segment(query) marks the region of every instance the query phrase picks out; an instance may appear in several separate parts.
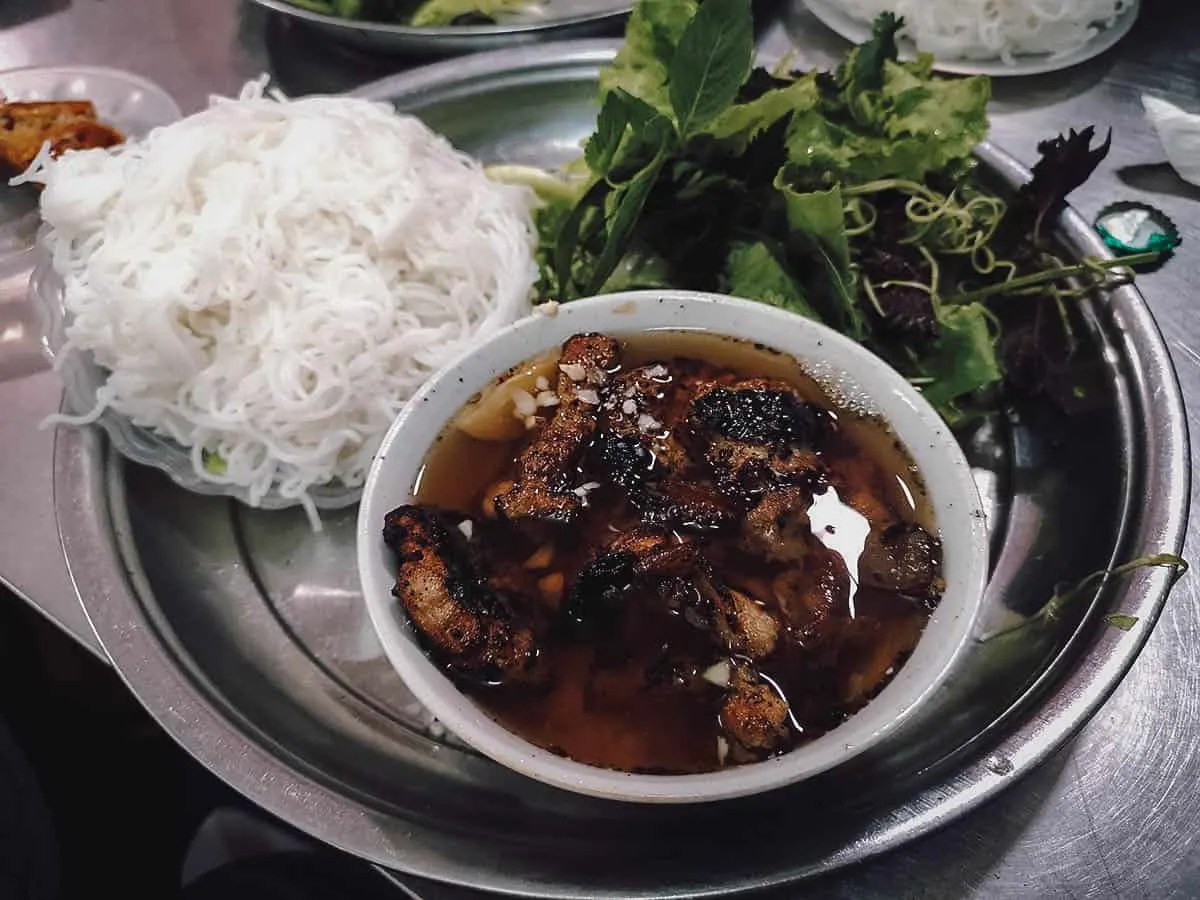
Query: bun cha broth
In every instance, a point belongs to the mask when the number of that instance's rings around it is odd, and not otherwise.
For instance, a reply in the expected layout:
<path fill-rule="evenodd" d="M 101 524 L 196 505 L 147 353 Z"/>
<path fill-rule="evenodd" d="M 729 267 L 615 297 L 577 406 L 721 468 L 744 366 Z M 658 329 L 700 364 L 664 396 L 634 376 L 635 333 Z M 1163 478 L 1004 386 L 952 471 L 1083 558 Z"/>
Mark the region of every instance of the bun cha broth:
<path fill-rule="evenodd" d="M 652 331 L 632 336 L 589 333 L 570 336 L 558 352 L 519 365 L 469 403 L 430 448 L 408 503 L 389 512 L 382 527 L 398 566 L 394 592 L 430 657 L 491 717 L 524 740 L 583 764 L 629 772 L 675 774 L 708 772 L 774 757 L 824 734 L 854 714 L 887 684 L 907 659 L 944 590 L 940 539 L 919 475 L 905 450 L 883 424 L 842 405 L 788 357 L 759 346 L 700 332 Z"/>

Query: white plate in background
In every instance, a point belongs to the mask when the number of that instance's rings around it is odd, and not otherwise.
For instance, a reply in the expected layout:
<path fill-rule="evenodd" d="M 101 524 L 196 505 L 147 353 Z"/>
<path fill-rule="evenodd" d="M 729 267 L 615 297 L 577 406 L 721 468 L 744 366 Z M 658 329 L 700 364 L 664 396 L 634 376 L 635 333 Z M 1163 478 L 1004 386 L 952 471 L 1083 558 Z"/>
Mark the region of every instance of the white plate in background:
<path fill-rule="evenodd" d="M 1101 30 L 1082 46 L 1064 54 L 1034 54 L 1018 56 L 1012 64 L 999 59 L 972 59 L 948 57 L 935 57 L 934 68 L 939 71 L 955 74 L 972 75 L 986 75 L 995 77 L 1036 75 L 1066 69 L 1096 57 L 1111 48 L 1131 30 L 1138 16 L 1140 4 L 1139 0 L 1133 0 L 1110 27 Z M 805 5 L 811 14 L 827 27 L 842 37 L 854 43 L 863 43 L 871 37 L 871 24 L 862 22 L 848 14 L 838 0 L 804 0 Z M 917 50 L 913 42 L 906 37 L 898 41 L 901 59 L 910 59 L 916 56 Z"/>
<path fill-rule="evenodd" d="M 170 94 L 154 83 L 134 74 L 111 68 L 80 66 L 72 67 L 23 68 L 0 72 L 0 93 L 6 101 L 46 101 L 91 100 L 101 121 L 118 129 L 127 137 L 142 137 L 156 127 L 176 121 L 183 114 Z M 0 183 L 0 260 L 32 249 L 40 222 L 37 215 L 37 194 L 29 187 L 10 188 Z"/>

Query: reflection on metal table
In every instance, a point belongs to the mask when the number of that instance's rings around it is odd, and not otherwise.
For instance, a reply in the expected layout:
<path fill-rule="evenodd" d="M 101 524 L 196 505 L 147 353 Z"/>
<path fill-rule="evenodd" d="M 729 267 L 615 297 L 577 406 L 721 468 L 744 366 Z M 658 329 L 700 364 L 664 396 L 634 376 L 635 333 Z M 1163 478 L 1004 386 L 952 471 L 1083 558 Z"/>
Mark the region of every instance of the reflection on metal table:
<path fill-rule="evenodd" d="M 1186 852 L 1200 818 L 1200 761 L 1194 748 L 1200 679 L 1188 656 L 1200 629 L 1193 579 L 1185 579 L 1176 590 L 1146 649 L 1116 694 L 1070 746 L 996 800 L 945 830 L 887 856 L 816 883 L 805 892 L 827 897 L 994 896 L 1192 897 L 1200 893 L 1200 866 Z M 1189 315 L 1188 286 L 1200 280 L 1190 242 L 1200 223 L 1200 191 L 1176 178 L 1140 112 L 1138 97 L 1145 90 L 1186 105 L 1200 95 L 1200 50 L 1188 47 L 1187 35 L 1200 25 L 1200 12 L 1175 10 L 1150 1 L 1134 31 L 1117 49 L 1073 71 L 996 83 L 992 140 L 1029 162 L 1036 139 L 1071 125 L 1113 124 L 1114 150 L 1098 175 L 1071 199 L 1088 216 L 1113 199 L 1145 199 L 1166 210 L 1184 232 L 1185 245 L 1173 263 L 1139 283 L 1169 342 L 1190 408 L 1200 403 L 1200 321 Z M 19 4 L 0 15 L 0 67 L 89 63 L 122 67 L 154 79 L 174 95 L 186 112 L 198 108 L 210 91 L 230 92 L 265 69 L 290 93 L 349 89 L 400 66 L 396 60 L 373 60 L 332 48 L 256 9 L 227 0 L 198 4 L 174 0 L 146 7 L 131 0 L 111 0 L 102 5 Z M 35 425 L 58 401 L 58 383 L 31 347 L 18 264 L 13 272 L 0 272 L 0 326 L 15 337 L 0 352 L 0 508 L 6 516 L 5 537 L 0 544 L 0 574 L 15 590 L 94 650 L 100 650 L 77 601 L 60 557 L 52 507 L 52 437 Z M 761 38 L 765 55 L 778 57 L 794 44 L 799 65 L 832 63 L 845 46 L 811 19 L 797 2 L 771 7 L 777 18 Z M 422 884 L 423 896 L 451 898 L 464 892 Z M 135 14 L 141 27 L 135 36 L 120 24 Z M 1194 526 L 1184 555 L 1193 557 L 1198 546 Z"/>

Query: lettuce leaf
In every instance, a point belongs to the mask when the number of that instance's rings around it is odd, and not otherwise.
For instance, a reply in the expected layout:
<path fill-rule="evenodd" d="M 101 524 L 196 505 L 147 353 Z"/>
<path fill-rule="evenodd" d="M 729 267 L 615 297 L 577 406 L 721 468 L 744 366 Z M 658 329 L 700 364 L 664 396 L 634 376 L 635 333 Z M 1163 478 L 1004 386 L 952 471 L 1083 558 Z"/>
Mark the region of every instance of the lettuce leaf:
<path fill-rule="evenodd" d="M 821 314 L 822 319 L 856 340 L 861 340 L 865 334 L 865 323 L 857 301 L 856 279 L 851 262 L 849 242 L 845 227 L 843 202 L 840 187 L 836 185 L 825 191 L 797 191 L 788 182 L 789 169 L 783 169 L 777 177 L 774 185 L 783 198 L 788 234 L 789 255 L 798 261 L 808 273 L 805 283 L 808 295 Z"/>
<path fill-rule="evenodd" d="M 1002 375 L 996 353 L 990 315 L 982 304 L 977 302 L 964 305 L 943 307 L 938 312 L 939 335 L 925 361 L 925 369 L 933 381 L 921 392 L 953 425 L 955 402 L 966 395 L 992 387 L 1000 382 Z"/>
<path fill-rule="evenodd" d="M 730 149 L 734 152 L 740 152 L 764 131 L 789 115 L 798 115 L 807 110 L 814 110 L 820 102 L 820 96 L 815 73 L 810 73 L 782 87 L 777 87 L 748 102 L 734 103 L 713 119 L 706 130 L 713 138 L 730 142 Z"/>
<path fill-rule="evenodd" d="M 477 17 L 481 20 L 494 20 L 499 16 L 520 12 L 536 5 L 530 0 L 426 0 L 415 10 L 409 23 L 414 27 L 438 27 L 462 24 L 464 19 Z"/>
<path fill-rule="evenodd" d="M 974 147 L 988 135 L 987 109 L 990 98 L 990 81 L 982 77 L 949 80 L 931 77 L 926 58 L 912 63 L 884 62 L 882 89 L 824 99 L 821 107 L 796 113 L 789 122 L 786 138 L 788 160 L 793 164 L 815 170 L 827 181 L 866 182 L 887 178 L 921 181 L 930 173 L 943 170 L 953 162 L 969 158 Z"/>

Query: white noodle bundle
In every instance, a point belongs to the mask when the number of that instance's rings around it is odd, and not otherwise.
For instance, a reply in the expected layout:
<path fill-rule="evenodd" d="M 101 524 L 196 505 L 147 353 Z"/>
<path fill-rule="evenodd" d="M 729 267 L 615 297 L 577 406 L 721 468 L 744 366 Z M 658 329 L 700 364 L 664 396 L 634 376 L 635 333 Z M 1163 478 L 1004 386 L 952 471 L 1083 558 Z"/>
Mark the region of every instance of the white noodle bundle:
<path fill-rule="evenodd" d="M 1130 4 L 1130 0 L 840 0 L 841 6 L 855 19 L 869 23 L 882 11 L 891 11 L 905 19 L 904 33 L 914 41 L 918 49 L 942 58 L 1001 59 L 1011 64 L 1016 56 L 1038 54 L 1065 55 L 1084 45 L 1102 28 L 1109 27 Z"/>
<path fill-rule="evenodd" d="M 351 487 L 360 485 L 386 429 L 406 401 L 436 369 L 471 344 L 527 313 L 537 273 L 531 191 L 490 181 L 479 165 L 413 117 L 402 116 L 386 105 L 348 98 L 318 97 L 295 100 L 263 96 L 264 82 L 255 82 L 236 100 L 214 98 L 208 109 L 121 147 L 40 157 L 20 179 L 46 184 L 41 201 L 54 268 L 64 278 L 68 347 L 89 352 L 111 373 L 90 413 L 67 422 L 92 422 L 107 407 L 190 448 L 196 473 L 209 481 L 245 486 L 254 504 L 273 486 L 316 516 L 308 489 L 337 479 Z M 207 472 L 202 451 L 219 454 L 225 472 Z"/>

